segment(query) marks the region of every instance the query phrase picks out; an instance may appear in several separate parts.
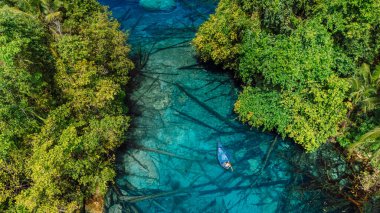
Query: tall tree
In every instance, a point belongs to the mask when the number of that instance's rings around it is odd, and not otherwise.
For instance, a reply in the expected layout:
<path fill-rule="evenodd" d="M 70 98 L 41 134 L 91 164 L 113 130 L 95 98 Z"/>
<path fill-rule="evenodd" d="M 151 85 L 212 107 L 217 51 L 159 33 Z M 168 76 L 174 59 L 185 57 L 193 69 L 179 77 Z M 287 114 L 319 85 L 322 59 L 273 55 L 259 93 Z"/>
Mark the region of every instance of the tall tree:
<path fill-rule="evenodd" d="M 333 1 L 305 1 L 301 0 L 281 1 L 221 0 L 215 13 L 200 28 L 193 42 L 202 61 L 212 62 L 225 68 L 232 69 L 241 80 L 244 86 L 258 88 L 245 90 L 239 97 L 235 110 L 241 119 L 256 127 L 275 128 L 281 135 L 290 137 L 309 151 L 315 150 L 322 144 L 342 134 L 347 112 L 352 108 L 352 104 L 348 101 L 348 77 L 352 76 L 356 67 L 364 62 L 370 64 L 374 63 L 379 54 L 380 46 L 379 19 L 380 7 L 376 0 L 364 1 L 337 0 Z M 252 103 L 272 103 L 275 96 L 277 104 L 271 109 L 265 109 L 261 106 Z M 364 102 L 375 104 L 375 99 L 365 99 Z M 279 94 L 274 96 L 261 94 L 266 92 L 273 94 Z M 276 118 L 280 114 L 284 116 L 283 120 Z M 264 99 L 254 101 L 255 97 Z"/>
<path fill-rule="evenodd" d="M 80 1 L 56 0 L 8 1 L 4 3 L 13 7 L 3 6 L 0 10 L 0 80 L 1 85 L 0 92 L 0 193 L 0 210 L 41 212 L 74 211 L 83 208 L 84 201 L 94 195 L 101 197 L 105 194 L 108 185 L 115 176 L 113 165 L 114 151 L 124 140 L 124 135 L 129 123 L 129 118 L 126 114 L 127 110 L 124 104 L 125 91 L 124 86 L 129 79 L 128 73 L 134 66 L 128 58 L 130 48 L 126 43 L 126 35 L 119 30 L 119 24 L 109 18 L 109 13 L 95 0 Z"/>
<path fill-rule="evenodd" d="M 28 135 L 38 132 L 46 114 L 51 106 L 50 88 L 48 82 L 52 75 L 53 60 L 50 54 L 48 46 L 48 35 L 43 25 L 33 16 L 15 9 L 6 6 L 0 9 L 0 98 L 0 165 L 1 169 L 0 176 L 0 190 L 1 194 L 0 199 L 0 209 L 5 206 L 25 187 L 29 184 L 26 175 L 25 159 L 27 158 L 30 145 Z"/>

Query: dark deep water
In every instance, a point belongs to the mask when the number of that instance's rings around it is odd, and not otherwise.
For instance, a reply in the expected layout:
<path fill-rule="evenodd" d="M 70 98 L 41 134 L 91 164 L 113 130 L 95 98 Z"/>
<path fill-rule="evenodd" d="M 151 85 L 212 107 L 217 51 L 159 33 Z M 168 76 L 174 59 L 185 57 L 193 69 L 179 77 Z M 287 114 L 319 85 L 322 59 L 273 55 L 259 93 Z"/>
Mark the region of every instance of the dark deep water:
<path fill-rule="evenodd" d="M 208 15 L 214 11 L 216 4 L 205 0 L 179 0 L 172 9 L 165 11 L 147 10 L 140 6 L 137 0 L 100 0 L 102 4 L 109 6 L 114 16 L 122 25 L 122 29 L 129 31 L 129 42 L 132 46 L 135 56 L 139 55 L 144 68 L 131 81 L 131 94 L 130 107 L 133 121 L 128 138 L 129 144 L 133 143 L 136 147 L 120 148 L 117 161 L 118 175 L 116 180 L 117 188 L 111 188 L 106 197 L 106 208 L 107 212 L 211 212 L 322 212 L 329 197 L 320 191 L 305 191 L 299 186 L 308 182 L 307 177 L 295 172 L 295 168 L 286 160 L 300 157 L 303 152 L 299 147 L 290 142 L 279 139 L 274 140 L 275 136 L 250 129 L 238 122 L 233 110 L 233 105 L 237 97 L 238 89 L 230 75 L 219 71 L 208 70 L 196 62 L 194 50 L 190 44 L 198 26 L 207 19 Z M 233 158 L 234 172 L 226 171 L 218 165 L 216 154 L 216 148 L 219 141 L 229 150 Z"/>

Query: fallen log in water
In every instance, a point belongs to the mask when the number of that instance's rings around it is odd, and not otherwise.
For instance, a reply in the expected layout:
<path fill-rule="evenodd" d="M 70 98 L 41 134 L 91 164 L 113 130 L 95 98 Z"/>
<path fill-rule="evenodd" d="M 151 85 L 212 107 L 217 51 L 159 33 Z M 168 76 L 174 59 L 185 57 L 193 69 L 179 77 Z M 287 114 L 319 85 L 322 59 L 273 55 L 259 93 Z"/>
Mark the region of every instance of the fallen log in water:
<path fill-rule="evenodd" d="M 196 70 L 203 69 L 203 67 L 196 63 L 196 64 L 189 65 L 185 66 L 182 66 L 176 69 L 180 70 Z"/>
<path fill-rule="evenodd" d="M 134 161 L 135 161 L 143 168 L 147 171 L 149 171 L 148 167 L 141 162 L 133 155 L 128 152 L 126 152 L 126 154 L 134 159 Z"/>
<path fill-rule="evenodd" d="M 271 145 L 268 150 L 266 156 L 265 160 L 261 169 L 260 174 L 261 174 L 263 170 L 264 170 L 266 166 L 271 153 L 272 153 L 275 143 L 276 144 L 278 136 L 277 135 L 273 141 L 272 141 Z"/>
<path fill-rule="evenodd" d="M 133 32 L 140 22 L 142 20 L 143 16 L 141 14 L 139 17 L 133 25 L 129 28 L 129 32 Z"/>
<path fill-rule="evenodd" d="M 196 118 L 189 115 L 178 110 L 173 108 L 174 112 L 175 111 L 180 115 L 187 118 L 189 120 L 201 126 L 203 126 L 213 130 L 219 133 L 220 133 L 222 132 L 218 129 Z"/>
<path fill-rule="evenodd" d="M 265 161 L 264 159 L 263 165 L 260 170 L 255 176 L 256 176 L 256 178 L 251 185 L 252 186 L 254 186 L 258 180 L 260 176 L 265 168 L 268 161 L 270 155 L 277 141 L 277 135 L 273 141 L 272 141 L 271 145 L 268 149 L 267 153 L 266 154 Z"/>
<path fill-rule="evenodd" d="M 188 40 L 187 40 L 171 45 L 165 47 L 157 48 L 154 52 L 153 50 L 152 54 L 158 53 L 157 52 L 169 49 L 184 47 L 189 46 L 191 41 L 190 39 Z"/>
<path fill-rule="evenodd" d="M 213 194 L 223 192 L 227 192 L 245 190 L 251 188 L 251 186 L 241 186 L 225 187 L 214 189 L 208 190 L 204 190 L 198 191 L 193 189 L 195 189 L 205 185 L 206 184 L 202 184 L 200 185 L 192 186 L 172 191 L 148 195 L 130 196 L 120 196 L 119 199 L 126 202 L 134 203 L 142 201 L 149 200 L 161 197 L 172 196 L 178 196 L 187 195 L 193 193 L 200 195 Z M 279 180 L 277 181 L 261 183 L 256 185 L 255 188 L 265 187 L 277 185 L 282 185 L 286 186 L 289 182 L 288 180 Z"/>
<path fill-rule="evenodd" d="M 148 195 L 134 196 L 122 196 L 118 198 L 122 201 L 133 203 L 142 201 L 146 200 L 150 200 L 155 198 L 167 196 L 176 194 L 176 196 L 185 194 L 189 194 L 182 191 L 185 191 L 182 189 L 178 190 L 175 190 L 170 192 L 166 192 L 155 194 Z"/>
<path fill-rule="evenodd" d="M 226 124 L 230 127 L 234 129 L 241 129 L 241 127 L 236 124 L 232 122 L 228 119 L 224 117 L 207 105 L 194 96 L 188 92 L 187 93 L 186 89 L 177 83 L 174 84 L 186 95 L 196 103 L 211 114 L 218 119 Z"/>
<path fill-rule="evenodd" d="M 220 192 L 228 192 L 235 191 L 246 190 L 251 188 L 251 186 L 236 186 L 232 187 L 227 187 L 219 189 L 205 190 L 197 192 L 201 195 L 208 194 L 212 194 Z M 286 186 L 289 182 L 288 180 L 279 180 L 277 181 L 268 182 L 257 184 L 256 183 L 255 188 L 265 187 L 277 185 L 282 185 Z"/>
<path fill-rule="evenodd" d="M 180 75 L 177 73 L 173 73 L 161 72 L 157 72 L 145 71 L 141 71 L 141 73 L 155 74 L 164 75 Z"/>
<path fill-rule="evenodd" d="M 140 147 L 137 149 L 142 150 L 148 151 L 150 152 L 154 152 L 156 153 L 165 155 L 176 158 L 190 161 L 197 161 L 196 159 L 192 159 L 180 156 L 166 151 L 160 150 L 144 147 Z"/>
<path fill-rule="evenodd" d="M 230 81 L 231 80 L 227 79 L 219 82 L 218 83 L 215 87 L 211 89 L 204 93 L 207 94 L 213 92 L 221 86 L 226 84 L 230 82 Z"/>
<path fill-rule="evenodd" d="M 134 100 L 134 104 L 131 106 L 133 107 L 139 102 L 141 98 L 142 98 L 147 94 L 148 94 L 151 89 L 152 89 L 154 85 L 159 79 L 158 75 L 152 82 L 149 86 L 147 90 L 140 94 L 139 97 L 138 97 Z"/>
<path fill-rule="evenodd" d="M 142 196 L 142 193 L 138 192 L 138 189 L 131 184 L 130 182 L 126 181 L 126 185 L 128 189 L 134 192 L 134 194 L 137 194 L 137 196 Z M 115 185 L 113 183 L 113 188 L 116 192 L 117 196 L 118 194 L 118 199 L 121 199 L 119 198 L 124 197 L 121 192 L 119 188 Z M 153 199 L 153 204 L 157 206 L 157 207 L 161 209 L 165 212 L 168 212 L 166 208 L 164 208 L 161 204 L 154 200 Z M 138 212 L 134 206 L 132 205 L 128 205 L 128 207 L 133 209 L 133 208 Z"/>

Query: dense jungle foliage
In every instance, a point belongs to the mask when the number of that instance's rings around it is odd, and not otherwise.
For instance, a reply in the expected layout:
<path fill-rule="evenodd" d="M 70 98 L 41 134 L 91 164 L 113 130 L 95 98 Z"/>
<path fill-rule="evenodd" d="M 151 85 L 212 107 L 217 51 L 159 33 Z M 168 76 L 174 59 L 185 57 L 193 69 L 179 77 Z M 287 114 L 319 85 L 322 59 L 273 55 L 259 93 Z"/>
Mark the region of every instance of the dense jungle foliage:
<path fill-rule="evenodd" d="M 102 196 L 106 191 L 107 186 L 116 174 L 113 168 L 114 149 L 122 143 L 129 121 L 123 101 L 126 94 L 122 87 L 128 82 L 128 73 L 134 66 L 127 57 L 130 50 L 126 43 L 126 35 L 119 30 L 119 24 L 109 18 L 109 13 L 95 0 L 2 0 L 0 4 L 0 183 L 0 211 L 60 212 L 65 211 L 70 212 L 83 208 L 85 201 L 94 196 Z"/>
<path fill-rule="evenodd" d="M 374 168 L 368 172 L 361 174 L 362 184 L 371 192 L 379 190 L 380 146 L 380 20 L 380 2 L 376 0 L 314 0 L 310 1 L 298 0 L 221 0 L 216 11 L 200 28 L 193 42 L 201 60 L 205 62 L 211 62 L 231 71 L 242 81 L 243 89 L 235 105 L 235 110 L 244 123 L 270 131 L 274 130 L 284 137 L 289 137 L 310 153 L 326 142 L 338 142 L 350 155 Z"/>

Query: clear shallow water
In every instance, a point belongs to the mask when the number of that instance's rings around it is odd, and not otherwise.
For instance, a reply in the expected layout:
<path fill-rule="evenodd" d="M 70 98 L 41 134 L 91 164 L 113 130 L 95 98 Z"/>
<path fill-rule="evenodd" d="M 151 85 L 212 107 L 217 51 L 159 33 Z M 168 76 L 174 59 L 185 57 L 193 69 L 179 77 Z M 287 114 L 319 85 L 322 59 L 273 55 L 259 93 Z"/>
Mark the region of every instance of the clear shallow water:
<path fill-rule="evenodd" d="M 134 54 L 141 56 L 142 71 L 131 79 L 131 86 L 130 108 L 133 120 L 128 139 L 129 143 L 120 149 L 117 160 L 118 174 L 115 187 L 108 192 L 106 199 L 106 212 L 240 212 L 321 212 L 327 197 L 319 191 L 307 191 L 300 189 L 300 185 L 308 182 L 307 178 L 295 172 L 296 167 L 287 160 L 300 158 L 303 152 L 300 148 L 293 144 L 279 139 L 275 140 L 275 135 L 259 132 L 239 123 L 233 111 L 233 105 L 237 97 L 238 89 L 231 76 L 223 72 L 207 69 L 197 63 L 194 51 L 190 44 L 197 28 L 215 8 L 215 3 L 204 1 L 178 1 L 174 10 L 168 11 L 148 11 L 139 6 L 138 0 L 100 0 L 102 4 L 108 5 L 121 24 L 123 30 L 129 30 L 129 43 L 133 46 Z M 234 172 L 227 171 L 219 166 L 216 155 L 217 142 L 221 142 L 229 151 L 233 159 Z"/>

